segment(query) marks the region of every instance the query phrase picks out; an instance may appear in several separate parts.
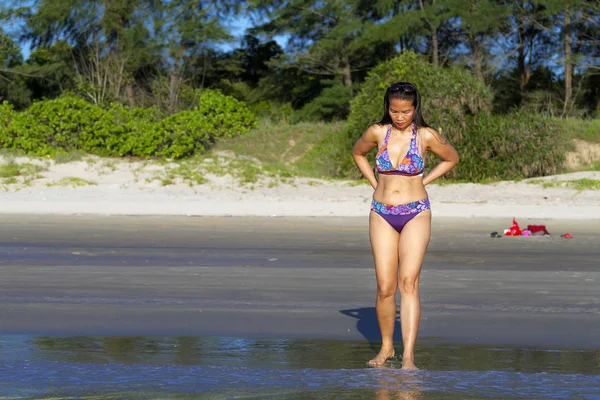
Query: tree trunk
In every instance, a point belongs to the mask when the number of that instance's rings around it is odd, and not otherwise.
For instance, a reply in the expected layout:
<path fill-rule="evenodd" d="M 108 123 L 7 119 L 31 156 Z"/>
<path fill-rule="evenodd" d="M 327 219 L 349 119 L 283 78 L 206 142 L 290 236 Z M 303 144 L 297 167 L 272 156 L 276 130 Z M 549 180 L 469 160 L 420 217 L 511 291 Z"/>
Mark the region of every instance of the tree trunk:
<path fill-rule="evenodd" d="M 482 51 L 481 46 L 477 37 L 476 36 L 471 37 L 472 61 L 473 72 L 478 79 L 483 83 L 485 83 L 485 78 L 482 69 Z"/>
<path fill-rule="evenodd" d="M 169 105 L 168 107 L 170 115 L 178 111 L 178 106 L 182 80 L 180 72 L 181 68 L 181 62 L 184 52 L 182 43 L 177 51 L 174 64 L 172 72 L 170 74 L 169 87 L 169 91 L 168 95 Z"/>
<path fill-rule="evenodd" d="M 400 0 L 395 0 L 394 5 L 393 11 L 393 15 L 395 16 L 400 14 Z M 402 53 L 404 48 L 403 43 L 402 37 L 401 35 L 398 41 L 399 51 L 399 53 Z"/>
<path fill-rule="evenodd" d="M 432 56 L 432 62 L 435 68 L 439 67 L 439 44 L 437 36 L 437 26 L 433 24 L 430 20 L 427 20 L 427 24 L 431 27 L 431 34 Z M 423 0 L 419 0 L 419 6 L 425 17 L 425 8 L 423 2 Z M 432 7 L 436 6 L 435 5 L 435 0 L 432 0 Z"/>
<path fill-rule="evenodd" d="M 135 107 L 135 101 L 133 84 L 131 82 L 127 82 L 125 88 L 125 92 L 128 104 L 131 107 Z"/>
<path fill-rule="evenodd" d="M 530 77 L 530 72 L 526 63 L 525 49 L 524 36 L 525 31 L 524 26 L 524 20 L 519 21 L 518 34 L 519 43 L 518 52 L 518 66 L 520 77 L 519 88 L 520 92 L 520 97 L 519 102 L 521 108 L 524 103 L 526 95 L 528 82 Z"/>
<path fill-rule="evenodd" d="M 344 85 L 347 87 L 351 87 L 353 82 L 352 83 L 351 67 L 350 69 L 349 57 L 345 54 L 342 58 L 342 68 Z"/>
<path fill-rule="evenodd" d="M 564 26 L 563 30 L 564 36 L 564 68 L 565 90 L 565 94 L 563 110 L 563 115 L 567 114 L 572 96 L 572 76 L 571 53 L 571 36 L 570 38 L 571 24 L 570 15 L 568 9 L 565 9 L 564 14 Z"/>
<path fill-rule="evenodd" d="M 432 59 L 434 67 L 437 68 L 439 65 L 439 47 L 437 35 L 437 28 L 433 26 L 432 31 Z"/>
<path fill-rule="evenodd" d="M 439 65 L 439 47 L 437 35 L 437 26 L 436 26 L 432 24 L 432 59 L 434 67 L 437 68 Z M 432 0 L 432 6 L 435 7 L 435 4 L 436 0 Z"/>

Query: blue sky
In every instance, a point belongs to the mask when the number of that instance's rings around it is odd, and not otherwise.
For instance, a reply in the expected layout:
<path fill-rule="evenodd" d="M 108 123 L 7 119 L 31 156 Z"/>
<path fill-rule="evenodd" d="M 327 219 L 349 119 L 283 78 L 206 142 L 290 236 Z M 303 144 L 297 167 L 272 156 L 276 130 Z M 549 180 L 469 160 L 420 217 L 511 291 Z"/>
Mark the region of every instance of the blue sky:
<path fill-rule="evenodd" d="M 222 44 L 217 47 L 223 50 L 228 51 L 238 47 L 245 32 L 245 30 L 253 25 L 251 19 L 245 15 L 240 15 L 227 22 L 231 23 L 228 27 L 232 36 L 236 37 L 236 39 L 230 43 Z M 14 35 L 20 30 L 22 22 L 18 20 L 9 20 L 7 21 L 2 21 L 1 27 L 4 32 L 16 39 Z M 27 59 L 30 53 L 29 43 L 19 43 L 23 57 Z M 286 45 L 286 37 L 280 35 L 272 38 L 284 49 Z"/>

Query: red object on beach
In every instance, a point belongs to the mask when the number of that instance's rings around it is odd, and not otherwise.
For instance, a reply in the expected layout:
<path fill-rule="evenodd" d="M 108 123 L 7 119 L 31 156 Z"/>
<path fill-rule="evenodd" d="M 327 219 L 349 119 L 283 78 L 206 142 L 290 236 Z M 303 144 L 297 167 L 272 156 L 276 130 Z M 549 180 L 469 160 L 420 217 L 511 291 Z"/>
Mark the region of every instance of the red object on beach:
<path fill-rule="evenodd" d="M 521 236 L 522 232 L 516 220 L 516 218 L 513 218 L 513 224 L 509 230 L 505 234 L 505 236 Z"/>
<path fill-rule="evenodd" d="M 561 236 L 561 237 L 566 238 L 572 239 L 574 237 L 569 233 L 568 232 L 562 235 Z"/>
<path fill-rule="evenodd" d="M 536 234 L 538 232 L 542 232 L 547 235 L 550 235 L 545 225 L 529 225 L 528 224 L 527 229 L 531 231 L 532 234 Z"/>

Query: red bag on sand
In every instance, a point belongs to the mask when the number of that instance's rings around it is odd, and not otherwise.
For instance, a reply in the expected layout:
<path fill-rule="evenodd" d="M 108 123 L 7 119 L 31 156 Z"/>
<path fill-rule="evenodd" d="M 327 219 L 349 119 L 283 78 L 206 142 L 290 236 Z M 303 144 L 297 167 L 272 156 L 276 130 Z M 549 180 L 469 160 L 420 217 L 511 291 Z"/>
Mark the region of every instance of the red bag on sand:
<path fill-rule="evenodd" d="M 539 232 L 543 232 L 543 234 L 548 235 L 550 235 L 548 231 L 547 230 L 545 225 L 528 225 L 527 229 L 531 231 L 533 235 Z"/>
<path fill-rule="evenodd" d="M 522 232 L 516 220 L 516 218 L 513 218 L 513 223 L 510 229 L 507 230 L 507 232 L 505 232 L 505 236 L 521 236 Z"/>

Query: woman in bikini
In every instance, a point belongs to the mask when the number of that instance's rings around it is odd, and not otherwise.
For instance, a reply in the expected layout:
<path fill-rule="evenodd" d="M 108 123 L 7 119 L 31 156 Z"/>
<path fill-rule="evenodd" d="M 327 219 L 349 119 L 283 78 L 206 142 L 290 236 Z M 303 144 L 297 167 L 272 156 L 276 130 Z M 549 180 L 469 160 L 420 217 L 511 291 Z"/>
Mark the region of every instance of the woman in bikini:
<path fill-rule="evenodd" d="M 352 153 L 357 166 L 374 189 L 369 222 L 369 234 L 374 259 L 377 283 L 376 312 L 382 339 L 381 351 L 368 363 L 375 366 L 382 365 L 394 355 L 393 336 L 396 313 L 396 290 L 400 291 L 400 317 L 403 345 L 402 369 L 417 369 L 414 360 L 414 350 L 420 319 L 420 302 L 418 288 L 421 265 L 430 240 L 431 224 L 431 210 L 425 186 L 450 171 L 459 160 L 456 150 L 433 129 L 426 124 L 422 115 L 420 94 L 415 86 L 406 82 L 400 82 L 391 85 L 386 91 L 384 98 L 384 114 L 380 122 L 369 127 L 354 145 Z M 424 155 L 427 150 L 435 154 L 443 160 L 424 177 Z M 365 155 L 377 145 L 379 150 L 376 156 L 376 167 L 380 177 L 378 181 Z"/>

